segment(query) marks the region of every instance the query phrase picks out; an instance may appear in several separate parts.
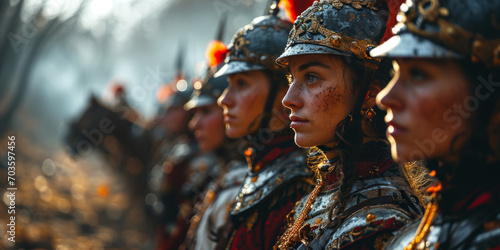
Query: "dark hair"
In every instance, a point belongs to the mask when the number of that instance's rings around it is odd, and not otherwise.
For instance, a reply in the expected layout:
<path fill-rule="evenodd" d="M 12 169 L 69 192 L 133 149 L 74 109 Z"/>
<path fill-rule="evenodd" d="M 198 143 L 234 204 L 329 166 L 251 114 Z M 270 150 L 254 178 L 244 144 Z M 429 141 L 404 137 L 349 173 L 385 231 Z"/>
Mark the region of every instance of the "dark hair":
<path fill-rule="evenodd" d="M 334 208 L 338 208 L 336 215 L 337 223 L 340 223 L 346 215 L 342 215 L 345 209 L 346 204 L 345 200 L 352 188 L 356 177 L 354 163 L 358 159 L 363 143 L 363 138 L 368 131 L 362 131 L 362 121 L 363 117 L 359 118 L 355 114 L 351 114 L 340 122 L 335 130 L 335 137 L 339 142 L 333 150 L 337 153 L 343 169 L 342 170 L 344 176 L 338 192 L 335 198 L 335 203 L 330 207 L 329 214 L 329 220 L 332 221 Z M 358 94 L 361 90 L 362 78 L 365 73 L 365 66 L 363 61 L 352 58 L 340 57 L 343 62 L 343 72 L 349 72 L 349 74 L 344 74 L 344 78 L 348 76 L 352 77 L 343 81 L 352 83 L 351 89 L 354 97 L 359 96 L 365 97 L 366 93 Z M 376 137 L 380 139 L 385 139 L 385 134 L 386 126 L 383 120 L 386 113 L 377 108 L 377 114 L 369 125 L 368 130 L 375 133 Z M 383 88 L 387 84 L 390 78 L 390 70 L 392 69 L 389 60 L 383 60 L 380 66 L 377 70 L 372 81 L 368 84 L 378 84 L 375 82 L 379 82 Z M 354 110 L 351 112 L 361 112 L 361 110 Z M 363 100 L 354 100 L 357 102 L 363 102 Z"/>
<path fill-rule="evenodd" d="M 431 159 L 430 168 L 436 169 L 438 178 L 443 179 L 445 175 L 453 175 L 453 184 L 465 183 L 476 184 L 487 176 L 491 176 L 494 173 L 498 173 L 499 169 L 489 167 L 488 162 L 488 158 L 493 156 L 497 161 L 500 156 L 495 152 L 490 144 L 490 137 L 499 135 L 489 133 L 489 127 L 493 116 L 497 110 L 500 93 L 500 89 L 492 91 L 489 97 L 482 99 L 478 98 L 478 108 L 472 111 L 471 115 L 468 119 L 464 119 L 465 124 L 468 126 L 467 131 L 459 134 L 454 137 L 450 146 L 450 152 L 459 156 L 458 162 L 440 162 L 438 168 L 438 162 L 442 159 Z M 477 87 L 483 84 L 482 81 L 487 81 L 500 82 L 500 77 L 497 71 L 489 69 L 480 63 L 474 63 L 467 60 L 459 60 L 457 64 L 462 68 L 467 81 L 470 95 L 474 95 Z M 462 136 L 468 138 L 465 146 L 458 152 L 454 152 L 455 145 Z M 474 172 L 469 168 L 475 166 Z"/>

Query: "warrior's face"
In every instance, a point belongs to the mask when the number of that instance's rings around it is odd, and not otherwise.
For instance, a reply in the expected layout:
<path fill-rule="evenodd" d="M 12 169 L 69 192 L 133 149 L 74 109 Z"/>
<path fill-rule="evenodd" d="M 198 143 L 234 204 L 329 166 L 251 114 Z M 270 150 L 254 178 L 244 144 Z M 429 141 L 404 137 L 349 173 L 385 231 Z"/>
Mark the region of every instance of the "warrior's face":
<path fill-rule="evenodd" d="M 269 92 L 269 79 L 265 73 L 261 71 L 249 71 L 233 74 L 228 76 L 229 85 L 225 90 L 219 99 L 219 105 L 224 109 L 224 121 L 226 128 L 226 135 L 231 138 L 239 138 L 254 132 L 259 128 L 260 121 Z"/>
<path fill-rule="evenodd" d="M 470 118 L 477 107 L 473 107 L 475 98 L 480 98 L 469 91 L 467 78 L 462 67 L 456 62 L 450 59 L 435 60 L 429 59 L 396 59 L 394 63 L 396 74 L 390 83 L 380 93 L 377 97 L 377 101 L 380 107 L 388 110 L 385 120 L 388 125 L 387 134 L 391 144 L 393 158 L 401 162 L 434 158 L 442 158 L 452 160 L 464 145 L 468 136 L 466 131 Z M 479 95 L 487 94 L 486 88 L 479 92 Z"/>
<path fill-rule="evenodd" d="M 194 134 L 199 146 L 200 150 L 204 152 L 216 150 L 217 148 L 221 147 L 225 140 L 225 130 L 223 120 L 223 110 L 214 103 L 210 105 L 194 108 L 194 113 L 193 117 L 189 123 L 190 129 L 194 131 Z"/>
<path fill-rule="evenodd" d="M 292 76 L 291 82 L 287 93 L 283 100 L 282 104 L 291 110 L 291 123 L 290 127 L 295 131 L 295 141 L 298 146 L 303 147 L 309 147 L 323 145 L 330 146 L 335 143 L 334 138 L 335 129 L 340 122 L 348 115 L 354 104 L 354 100 L 351 80 L 352 77 L 350 72 L 343 62 L 338 56 L 315 54 L 313 55 L 304 55 L 292 56 L 289 60 L 290 72 Z"/>

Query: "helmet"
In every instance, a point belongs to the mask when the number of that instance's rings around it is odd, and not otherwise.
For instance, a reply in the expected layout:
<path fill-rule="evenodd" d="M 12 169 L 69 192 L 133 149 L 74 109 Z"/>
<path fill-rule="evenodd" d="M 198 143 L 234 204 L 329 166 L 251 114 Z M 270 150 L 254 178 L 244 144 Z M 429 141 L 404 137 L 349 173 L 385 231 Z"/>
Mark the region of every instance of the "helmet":
<path fill-rule="evenodd" d="M 228 47 L 228 53 L 225 60 L 225 65 L 217 72 L 215 77 L 249 71 L 256 70 L 266 70 L 276 71 L 281 68 L 275 64 L 276 57 L 281 54 L 286 44 L 288 34 L 292 26 L 290 22 L 280 19 L 274 15 L 256 17 L 252 22 L 239 30 L 233 37 Z"/>
<path fill-rule="evenodd" d="M 249 24 L 240 29 L 233 37 L 231 42 L 228 46 L 228 52 L 225 61 L 226 64 L 216 73 L 215 77 L 256 70 L 264 70 L 270 72 L 271 82 L 276 84 L 269 84 L 269 93 L 264 108 L 260 125 L 261 129 L 267 127 L 271 117 L 272 110 L 278 91 L 279 86 L 285 86 L 287 82 L 285 72 L 280 66 L 275 63 L 276 58 L 281 54 L 286 44 L 288 34 L 292 26 L 290 22 L 281 19 L 277 17 L 278 11 L 278 4 L 274 2 L 269 10 L 269 15 L 257 17 Z"/>
<path fill-rule="evenodd" d="M 488 68 L 500 68 L 500 1 L 491 0 L 487 1 L 466 0 L 460 1 L 430 0 L 421 0 L 417 1 L 408 1 L 400 7 L 402 12 L 398 15 L 398 23 L 394 30 L 397 35 L 371 52 L 371 56 L 409 57 L 432 58 L 459 58 L 482 63 Z"/>
<path fill-rule="evenodd" d="M 216 67 L 212 67 L 208 69 L 208 70 L 206 75 L 202 81 L 200 82 L 195 83 L 195 89 L 190 99 L 184 106 L 185 110 L 190 110 L 198 107 L 205 106 L 217 103 L 217 100 L 224 90 L 228 84 L 226 79 L 221 77 L 217 78 L 212 77 L 218 68 Z M 199 83 L 202 85 L 197 85 Z"/>
<path fill-rule="evenodd" d="M 195 82 L 194 87 L 195 89 L 191 98 L 184 106 L 185 110 L 190 110 L 194 108 L 218 103 L 217 100 L 224 90 L 228 84 L 225 78 L 215 78 L 214 75 L 216 71 L 220 69 L 223 61 L 227 53 L 227 48 L 220 40 L 216 40 L 211 42 L 207 48 L 206 53 L 206 58 L 209 66 L 206 72 L 206 74 L 202 81 Z"/>
<path fill-rule="evenodd" d="M 386 26 L 389 15 L 387 4 L 383 1 L 379 0 L 323 0 L 317 1 L 298 17 L 290 34 L 284 53 L 277 59 L 277 63 L 283 65 L 287 65 L 290 56 L 309 54 L 329 54 L 353 57 L 365 61 L 371 61 L 377 64 L 378 59 L 371 58 L 367 51 L 379 44 L 382 39 L 386 37 Z"/>
<path fill-rule="evenodd" d="M 385 83 L 389 80 L 389 64 L 385 62 L 383 70 L 378 70 L 382 58 L 374 58 L 369 55 L 369 51 L 392 35 L 390 27 L 392 27 L 391 22 L 395 23 L 397 10 L 401 4 L 400 0 L 322 0 L 315 2 L 296 19 L 294 26 L 289 36 L 285 51 L 277 60 L 277 63 L 286 66 L 290 57 L 307 54 L 323 54 L 344 56 L 347 62 L 354 63 L 355 68 L 361 68 L 363 73 L 352 114 L 355 119 L 360 118 L 360 111 L 371 80 L 375 75 Z"/>
<path fill-rule="evenodd" d="M 167 110 L 171 108 L 184 106 L 188 101 L 190 97 L 193 92 L 193 88 L 189 86 L 189 85 L 186 80 L 182 79 L 179 79 L 175 84 L 171 83 L 168 87 L 171 87 L 175 89 L 172 89 L 173 93 L 168 97 L 164 103 L 160 104 L 160 110 Z M 175 87 L 172 86 L 174 85 Z"/>

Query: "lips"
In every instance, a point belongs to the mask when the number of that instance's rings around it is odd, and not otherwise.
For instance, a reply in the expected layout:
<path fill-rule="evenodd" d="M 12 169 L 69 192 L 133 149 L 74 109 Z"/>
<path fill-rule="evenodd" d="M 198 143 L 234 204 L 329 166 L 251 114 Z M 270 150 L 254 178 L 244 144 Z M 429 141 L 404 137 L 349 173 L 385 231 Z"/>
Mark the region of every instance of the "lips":
<path fill-rule="evenodd" d="M 224 114 L 224 123 L 228 123 L 233 122 L 236 118 L 236 116 L 229 114 Z"/>
<path fill-rule="evenodd" d="M 290 117 L 291 122 L 290 127 L 290 128 L 295 129 L 299 128 L 306 125 L 309 121 L 305 119 L 298 116 L 292 115 Z"/>
<path fill-rule="evenodd" d="M 387 132 L 392 136 L 397 136 L 402 134 L 403 133 L 407 132 L 407 129 L 399 124 L 393 121 L 387 123 L 388 125 Z"/>

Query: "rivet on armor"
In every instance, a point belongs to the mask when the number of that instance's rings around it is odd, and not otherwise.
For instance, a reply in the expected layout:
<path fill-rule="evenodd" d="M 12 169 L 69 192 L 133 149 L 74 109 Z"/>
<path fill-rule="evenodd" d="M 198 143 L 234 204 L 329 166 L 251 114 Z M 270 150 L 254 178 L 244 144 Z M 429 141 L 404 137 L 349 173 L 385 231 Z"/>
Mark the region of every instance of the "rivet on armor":
<path fill-rule="evenodd" d="M 439 12 L 441 16 L 447 17 L 449 14 L 449 12 L 447 8 L 442 7 L 442 8 L 439 9 Z"/>
<path fill-rule="evenodd" d="M 366 220 L 367 223 L 371 223 L 371 222 L 375 221 L 376 217 L 374 214 L 371 213 L 367 215 Z"/>
<path fill-rule="evenodd" d="M 449 35 L 453 35 L 455 31 L 454 30 L 452 27 L 447 27 L 446 31 Z"/>
<path fill-rule="evenodd" d="M 259 176 L 256 176 L 252 178 L 252 181 L 253 183 L 257 181 L 258 177 Z"/>
<path fill-rule="evenodd" d="M 355 237 L 357 237 L 361 235 L 363 231 L 363 228 L 359 226 L 355 227 L 351 232 L 351 234 Z"/>
<path fill-rule="evenodd" d="M 330 41 L 333 46 L 339 47 L 341 43 L 341 37 L 337 35 L 335 35 L 331 37 L 331 41 Z"/>
<path fill-rule="evenodd" d="M 317 218 L 315 221 L 316 226 L 317 225 L 321 223 L 322 221 L 322 219 L 321 218 Z"/>
<path fill-rule="evenodd" d="M 253 172 L 257 172 L 260 171 L 262 166 L 261 165 L 260 163 L 256 165 L 253 170 L 255 171 Z"/>

